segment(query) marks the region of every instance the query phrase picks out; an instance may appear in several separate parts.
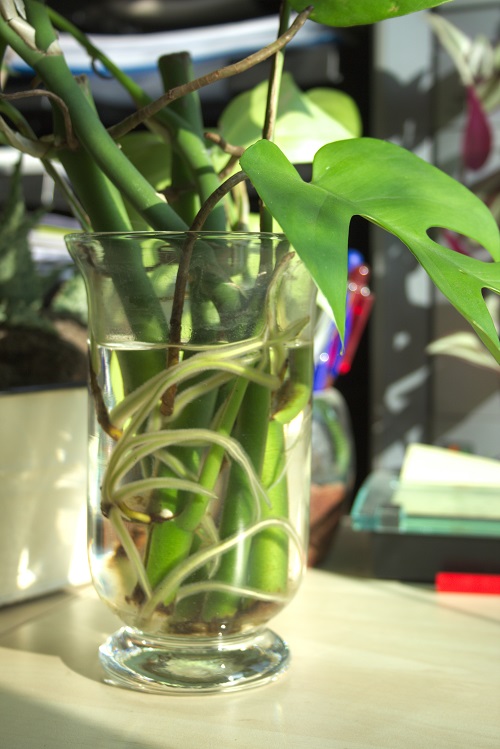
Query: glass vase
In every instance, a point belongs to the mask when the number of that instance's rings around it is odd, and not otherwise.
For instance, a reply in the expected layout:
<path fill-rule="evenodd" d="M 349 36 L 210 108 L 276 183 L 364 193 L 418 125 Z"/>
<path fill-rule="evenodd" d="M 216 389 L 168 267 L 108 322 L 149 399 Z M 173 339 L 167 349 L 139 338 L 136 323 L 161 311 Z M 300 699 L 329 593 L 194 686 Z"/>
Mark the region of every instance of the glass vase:
<path fill-rule="evenodd" d="M 89 304 L 90 389 L 89 470 L 89 544 L 92 579 L 100 597 L 124 623 L 100 648 L 100 659 L 109 683 L 152 692 L 202 692 L 236 690 L 272 681 L 289 665 L 289 647 L 266 624 L 293 598 L 305 570 L 308 524 L 314 286 L 302 263 L 282 235 L 234 233 L 147 233 L 70 234 L 65 240 L 85 279 Z"/>

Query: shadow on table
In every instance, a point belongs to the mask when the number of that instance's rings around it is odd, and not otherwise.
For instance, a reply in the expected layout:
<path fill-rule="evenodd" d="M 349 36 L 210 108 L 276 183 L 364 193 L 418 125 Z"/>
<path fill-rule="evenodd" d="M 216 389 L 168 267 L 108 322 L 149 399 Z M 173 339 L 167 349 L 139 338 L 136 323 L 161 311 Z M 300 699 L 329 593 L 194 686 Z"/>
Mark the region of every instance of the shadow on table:
<path fill-rule="evenodd" d="M 120 626 L 119 620 L 108 611 L 102 602 L 89 596 L 77 596 L 67 599 L 57 600 L 53 606 L 49 606 L 41 613 L 14 627 L 0 636 L 0 647 L 19 650 L 57 657 L 69 668 L 79 674 L 94 681 L 103 682 L 103 674 L 98 659 L 98 649 L 108 636 Z"/>
<path fill-rule="evenodd" d="M 44 746 L 53 749 L 65 749 L 79 743 L 78 737 L 85 736 L 85 746 L 105 747 L 105 749 L 125 749 L 130 746 L 136 749 L 147 749 L 152 745 L 143 743 L 132 737 L 128 740 L 126 727 L 119 733 L 103 726 L 80 720 L 66 709 L 59 709 L 56 705 L 49 707 L 27 696 L 0 689 L 0 724 L 2 728 L 2 746 L 26 749 L 39 749 Z"/>

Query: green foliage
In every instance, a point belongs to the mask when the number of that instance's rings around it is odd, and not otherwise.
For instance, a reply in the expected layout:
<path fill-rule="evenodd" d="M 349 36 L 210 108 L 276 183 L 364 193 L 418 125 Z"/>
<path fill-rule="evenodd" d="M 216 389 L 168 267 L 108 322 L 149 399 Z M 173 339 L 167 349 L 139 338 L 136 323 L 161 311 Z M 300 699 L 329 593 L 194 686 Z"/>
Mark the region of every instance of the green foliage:
<path fill-rule="evenodd" d="M 26 208 L 22 190 L 21 169 L 21 160 L 19 160 L 11 177 L 9 194 L 0 217 L 0 324 L 36 326 L 41 324 L 40 317 L 44 290 L 32 258 L 28 237 L 29 233 L 35 226 L 41 214 L 37 212 L 29 213 Z"/>
<path fill-rule="evenodd" d="M 316 281 L 329 300 L 339 328 L 343 330 L 347 265 L 346 252 L 349 224 L 353 215 L 362 215 L 392 233 L 407 244 L 440 289 L 465 316 L 489 348 L 499 355 L 500 345 L 482 297 L 483 288 L 497 290 L 496 266 L 458 257 L 430 239 L 428 229 L 443 227 L 468 235 L 495 255 L 499 234 L 485 208 L 461 186 L 400 148 L 368 139 L 360 139 L 360 115 L 353 100 L 338 91 L 323 88 L 304 93 L 286 73 L 281 76 L 275 126 L 268 134 L 277 145 L 259 142 L 270 106 L 267 81 L 236 97 L 222 113 L 217 133 L 228 146 L 248 149 L 240 162 L 272 215 L 305 260 Z M 144 92 L 64 19 L 33 0 L 25 0 L 27 22 L 39 28 L 54 54 L 45 55 L 34 49 L 31 42 L 0 16 L 0 36 L 34 67 L 48 89 L 65 101 L 80 148 L 58 149 L 57 156 L 64 165 L 92 228 L 106 231 L 139 228 L 186 230 L 197 207 L 205 203 L 220 182 L 218 172 L 234 174 L 237 164 L 218 145 L 208 149 L 200 128 L 183 115 L 182 97 L 153 104 Z M 61 54 L 51 45 L 56 36 L 52 22 L 70 33 L 113 74 L 138 105 L 149 109 L 115 134 L 105 130 L 87 92 L 77 85 Z M 311 18 L 326 25 L 345 26 L 371 23 L 440 5 L 444 0 L 316 0 Z M 224 198 L 226 220 L 215 200 L 206 214 L 204 228 L 219 229 L 255 224 L 248 215 L 245 199 L 240 191 Z M 197 88 L 219 79 L 219 71 L 185 92 L 199 115 Z M 291 164 L 313 164 L 312 184 L 304 183 Z M 61 122 L 61 109 L 53 104 L 57 137 L 70 136 Z M 168 65 L 180 63 L 175 55 L 161 61 L 164 80 L 169 81 Z M 282 7 L 299 11 L 309 4 L 301 0 L 291 0 Z M 187 83 L 180 72 L 173 80 L 178 89 Z M 169 189 L 169 206 L 156 191 Z M 191 210 L 181 210 L 180 203 L 192 205 Z M 147 130 L 136 128 L 145 123 Z"/>
<path fill-rule="evenodd" d="M 370 24 L 441 5 L 451 0 L 315 0 L 314 4 L 306 0 L 290 0 L 290 4 L 296 11 L 301 11 L 310 5 L 314 5 L 314 10 L 311 16 L 312 20 L 330 26 L 345 27 Z"/>
<path fill-rule="evenodd" d="M 120 145 L 123 152 L 134 166 L 140 171 L 157 190 L 163 190 L 170 185 L 171 159 L 171 148 L 160 135 L 147 131 L 129 133 L 120 140 Z"/>
<path fill-rule="evenodd" d="M 439 288 L 471 324 L 490 351 L 500 361 L 498 335 L 482 295 L 483 287 L 500 293 L 500 240 L 498 228 L 490 212 L 479 199 L 450 177 L 406 150 L 379 140 L 364 138 L 342 141 L 324 146 L 314 157 L 312 183 L 306 184 L 278 147 L 267 141 L 261 141 L 247 150 L 241 159 L 241 164 L 269 209 L 307 265 L 316 283 L 330 303 L 339 330 L 343 333 L 345 325 L 345 286 L 349 224 L 353 216 L 359 215 L 391 232 L 408 246 Z M 435 228 L 445 228 L 471 237 L 487 249 L 495 262 L 488 263 L 460 255 L 438 244 L 428 233 Z"/>
<path fill-rule="evenodd" d="M 0 216 L 0 325 L 37 329 L 55 332 L 50 320 L 53 315 L 74 319 L 86 325 L 87 311 L 85 292 L 82 278 L 74 274 L 74 270 L 69 264 L 69 258 L 65 268 L 71 267 L 71 274 L 65 281 L 62 276 L 64 268 L 60 267 L 42 273 L 33 259 L 29 235 L 40 221 L 45 210 L 28 211 L 22 188 L 22 164 L 20 159 L 16 165 L 9 183 L 8 196 Z M 46 299 L 52 297 L 49 304 Z"/>
<path fill-rule="evenodd" d="M 497 261 L 498 231 L 483 205 L 458 184 L 398 147 L 367 139 L 360 139 L 360 116 L 354 101 L 340 92 L 324 88 L 302 93 L 288 74 L 279 75 L 279 99 L 270 101 L 267 81 L 236 97 L 223 112 L 217 129 L 222 144 L 208 148 L 200 124 L 197 89 L 227 75 L 225 71 L 216 71 L 179 96 L 152 103 L 145 93 L 67 21 L 34 0 L 25 0 L 26 21 L 19 26 L 0 14 L 0 37 L 34 68 L 46 87 L 64 102 L 72 122 L 73 134 L 61 120 L 61 108 L 53 102 L 56 137 L 68 139 L 68 149 L 58 147 L 56 156 L 62 162 L 93 229 L 108 231 L 135 228 L 184 231 L 220 184 L 218 173 L 234 174 L 237 165 L 223 147 L 248 149 L 240 162 L 263 200 L 262 227 L 268 229 L 268 210 L 306 262 L 319 287 L 327 296 L 340 329 L 344 329 L 347 237 L 352 215 L 362 215 L 394 234 L 409 247 L 437 285 L 470 322 L 487 346 L 499 357 L 500 345 L 482 297 L 484 287 L 497 291 L 497 266 L 459 257 L 432 241 L 428 230 L 441 226 L 464 234 L 487 247 Z M 119 122 L 117 133 L 105 129 L 87 91 L 76 83 L 57 45 L 53 24 L 73 35 L 95 59 L 99 60 L 144 110 L 125 127 Z M 440 5 L 445 0 L 316 0 L 311 18 L 320 23 L 341 27 L 372 23 Z M 254 224 L 248 215 L 246 198 L 234 190 L 224 197 L 225 213 L 214 198 L 200 225 L 215 230 Z M 172 80 L 176 90 L 188 83 L 188 59 L 171 79 L 167 66 L 179 66 L 179 56 L 173 55 L 160 61 L 164 81 Z M 276 123 L 266 135 L 277 144 L 259 142 L 273 102 L 276 106 Z M 312 184 L 305 184 L 291 164 L 313 164 Z M 290 9 L 300 11 L 309 5 L 302 0 L 283 2 L 283 20 Z M 183 99 L 195 106 L 195 125 L 184 111 Z M 34 49 L 31 30 L 35 37 L 50 54 Z M 156 191 L 168 189 L 170 205 Z M 70 134 L 78 140 L 78 148 L 70 144 Z M 230 74 L 237 74 L 243 67 L 238 63 Z"/>
<path fill-rule="evenodd" d="M 291 161 L 296 164 L 311 163 L 315 153 L 322 146 L 333 141 L 360 135 L 360 114 L 352 98 L 333 89 L 316 89 L 309 92 L 301 92 L 290 74 L 284 74 L 281 84 L 274 140 Z M 267 98 L 267 82 L 265 81 L 254 88 L 235 97 L 224 110 L 218 124 L 218 132 L 228 143 L 247 148 L 261 138 Z"/>
<path fill-rule="evenodd" d="M 62 282 L 51 300 L 50 308 L 50 312 L 53 316 L 66 319 L 70 318 L 78 322 L 83 326 L 87 325 L 88 317 L 88 312 L 86 292 L 82 277 L 78 274 L 72 274 Z"/>
<path fill-rule="evenodd" d="M 308 0 L 283 0 L 278 42 L 242 61 L 192 82 L 187 61 L 171 55 L 159 63 L 167 94 L 154 102 L 68 21 L 35 0 L 0 0 L 0 46 L 8 44 L 35 72 L 49 96 L 54 118 L 54 134 L 38 140 L 25 121 L 7 112 L 9 127 L 0 115 L 0 129 L 15 148 L 39 155 L 47 169 L 58 159 L 67 173 L 72 205 L 83 226 L 94 231 L 127 233 L 133 228 L 183 232 L 192 229 L 180 253 L 170 324 L 146 270 L 135 258 L 127 271 L 110 272 L 128 324 L 138 341 L 169 341 L 168 364 L 160 350 L 117 353 L 115 379 L 120 379 L 124 398 L 108 413 L 96 373 L 91 369 L 98 422 L 116 443 L 104 479 L 101 475 L 102 505 L 138 578 L 142 624 L 174 600 L 182 581 L 187 599 L 193 594 L 193 573 L 218 569 L 219 579 L 208 581 L 218 596 L 208 619 L 215 620 L 242 595 L 236 566 L 229 555 L 219 567 L 219 557 L 238 546 L 251 547 L 251 589 L 242 596 L 280 603 L 287 577 L 286 548 L 291 547 L 295 532 L 289 521 L 282 459 L 283 424 L 297 413 L 309 393 L 308 380 L 302 377 L 292 392 L 280 382 L 287 364 L 300 374 L 297 351 L 292 354 L 293 327 L 279 326 L 276 301 L 280 274 L 293 256 L 283 242 L 274 258 L 269 255 L 269 236 L 259 253 L 257 303 L 247 308 L 260 313 L 263 301 L 267 329 L 260 339 L 255 321 L 250 328 L 255 337 L 221 354 L 223 340 L 213 349 L 181 356 L 181 319 L 187 293 L 192 317 L 211 331 L 211 315 L 223 308 L 223 295 L 231 299 L 229 317 L 248 302 L 238 280 L 227 283 L 227 273 L 215 263 L 197 280 L 193 237 L 200 228 L 219 231 L 247 222 L 248 199 L 242 180 L 246 174 L 262 199 L 261 228 L 272 226 L 272 214 L 330 304 L 339 330 L 344 334 L 349 227 L 353 216 L 360 216 L 395 235 L 408 247 L 441 290 L 469 322 L 499 363 L 500 341 L 482 295 L 485 288 L 500 294 L 500 240 L 497 225 L 483 203 L 457 182 L 400 147 L 360 136 L 360 118 L 355 103 L 344 94 L 324 88 L 304 94 L 282 70 L 284 48 L 308 14 L 301 14 L 287 30 L 289 12 L 310 6 Z M 40 309 L 40 291 L 25 238 L 30 225 L 16 194 L 7 205 L 5 235 L 0 250 L 0 293 L 10 306 L 36 317 Z M 70 34 L 122 85 L 139 111 L 111 128 L 104 127 L 87 87 L 76 80 L 57 44 L 57 28 Z M 367 24 L 440 5 L 446 0 L 315 0 L 312 20 L 339 27 Z M 224 111 L 210 149 L 199 119 L 198 89 L 244 71 L 267 59 L 273 59 L 271 80 L 237 97 Z M 235 501 L 219 529 L 206 514 L 215 486 L 227 483 L 253 496 L 256 521 L 250 526 L 242 503 Z M 466 235 L 490 252 L 490 263 L 462 256 L 440 245 L 434 238 L 441 227 Z M 152 525 L 144 565 L 125 520 Z M 260 360 L 247 360 L 249 346 L 274 349 Z M 293 165 L 312 164 L 312 180 L 305 183 Z M 200 441 L 207 450 L 198 475 L 192 474 Z M 269 484 L 271 501 L 260 506 L 258 483 Z M 239 470 L 223 480 L 219 473 L 231 461 Z M 189 429 L 183 427 L 186 406 L 194 416 Z M 120 248 L 114 245 L 105 255 L 114 261 Z M 174 512 L 168 524 L 157 507 Z M 226 371 L 236 378 L 232 386 L 222 377 Z M 271 279 L 266 291 L 261 284 L 268 271 Z M 235 174 L 239 154 L 240 162 L 245 174 Z"/>

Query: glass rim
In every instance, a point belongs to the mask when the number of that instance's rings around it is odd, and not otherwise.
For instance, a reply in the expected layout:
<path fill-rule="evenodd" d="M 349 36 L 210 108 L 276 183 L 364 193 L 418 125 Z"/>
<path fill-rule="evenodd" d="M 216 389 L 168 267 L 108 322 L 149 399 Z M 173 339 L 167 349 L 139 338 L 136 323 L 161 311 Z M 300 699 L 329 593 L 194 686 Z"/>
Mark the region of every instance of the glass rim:
<path fill-rule="evenodd" d="M 98 231 L 94 232 L 78 231 L 74 231 L 64 235 L 64 241 L 70 243 L 78 241 L 83 242 L 97 241 L 107 239 L 129 238 L 133 240 L 143 239 L 147 240 L 154 239 L 178 238 L 193 235 L 205 239 L 212 237 L 215 239 L 220 239 L 224 237 L 230 237 L 242 239 L 260 238 L 271 239 L 282 241 L 287 239 L 286 235 L 282 232 L 273 232 L 242 230 L 223 230 L 219 231 L 207 230 L 190 230 L 188 229 L 184 231 L 168 230 L 162 230 L 158 231 L 152 230 L 108 231 Z"/>

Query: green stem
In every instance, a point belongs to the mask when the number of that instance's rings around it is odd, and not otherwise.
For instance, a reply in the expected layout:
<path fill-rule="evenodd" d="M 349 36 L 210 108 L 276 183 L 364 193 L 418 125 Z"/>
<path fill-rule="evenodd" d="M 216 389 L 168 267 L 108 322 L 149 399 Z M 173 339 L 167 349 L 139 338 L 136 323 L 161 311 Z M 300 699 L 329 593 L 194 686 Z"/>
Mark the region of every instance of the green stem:
<path fill-rule="evenodd" d="M 279 99 L 284 63 L 286 46 L 276 52 L 272 59 L 272 62 L 268 86 L 265 117 L 262 138 L 273 141 L 279 103 Z M 284 34 L 289 25 L 290 17 L 290 6 L 288 0 L 282 0 L 280 11 L 278 37 Z M 273 232 L 273 217 L 266 207 L 261 202 L 260 209 L 260 230 L 263 232 Z"/>
<path fill-rule="evenodd" d="M 285 535 L 289 537 L 299 551 L 301 550 L 300 539 L 294 528 L 288 521 L 270 518 L 260 520 L 247 529 L 205 550 L 201 550 L 184 560 L 164 578 L 154 590 L 152 596 L 142 605 L 140 620 L 137 625 L 142 628 L 147 625 L 157 606 L 164 600 L 172 600 L 180 585 L 196 571 L 246 539 L 269 528 L 279 527 Z M 277 600 L 282 601 L 280 594 Z"/>
<path fill-rule="evenodd" d="M 191 225 L 200 205 L 199 197 L 194 190 L 195 179 L 189 164 L 181 152 L 174 149 L 172 155 L 171 180 L 171 189 L 174 196 L 171 202 L 175 209 L 188 225 Z M 194 77 L 191 59 L 188 53 L 176 53 L 160 57 L 158 65 L 165 91 L 186 82 Z M 171 109 L 188 123 L 197 137 L 203 140 L 203 131 L 201 109 L 198 95 L 194 92 L 172 103 Z"/>
<path fill-rule="evenodd" d="M 221 620 L 233 616 L 239 607 L 241 597 L 232 591 L 235 587 L 240 587 L 246 583 L 248 557 L 251 540 L 247 539 L 224 554 L 222 558 L 214 580 L 230 587 L 215 591 L 207 597 L 203 611 L 204 621 Z M 238 421 L 237 434 L 238 440 L 250 459 L 258 475 L 260 475 L 264 461 L 271 397 L 270 391 L 255 383 L 251 383 L 246 392 Z M 233 464 L 231 470 L 219 531 L 221 539 L 227 538 L 241 531 L 255 521 L 255 507 L 251 499 L 248 477 L 238 464 Z"/>
<path fill-rule="evenodd" d="M 93 230 L 88 216 L 69 185 L 66 179 L 61 176 L 48 156 L 39 156 L 41 162 L 45 170 L 65 197 L 73 213 L 83 230 L 88 232 Z M 14 125 L 22 136 L 27 138 L 34 143 L 40 143 L 35 133 L 21 112 L 11 105 L 8 100 L 0 100 L 0 112 L 4 112 Z"/>
<path fill-rule="evenodd" d="M 241 407 L 249 381 L 243 377 L 239 377 L 235 381 L 231 392 L 221 410 L 215 430 L 218 434 L 229 437 Z M 205 460 L 199 482 L 201 487 L 212 490 L 216 484 L 226 452 L 223 446 L 215 444 L 211 448 Z M 178 524 L 186 530 L 194 531 L 198 526 L 206 510 L 208 499 L 202 495 L 193 496 L 177 520 Z"/>
<path fill-rule="evenodd" d="M 276 415 L 269 425 L 264 464 L 262 472 L 262 483 L 268 491 L 269 503 L 262 504 L 261 515 L 264 519 L 289 517 L 287 470 L 287 448 L 285 434 L 285 428 L 310 402 L 312 386 L 312 370 L 311 351 L 309 347 L 299 348 L 289 351 L 289 368 L 292 393 L 288 393 L 286 405 Z M 288 582 L 288 537 L 278 527 L 267 530 L 253 538 L 248 567 L 249 571 L 248 585 L 272 593 L 285 593 Z"/>
<path fill-rule="evenodd" d="M 121 151 L 106 130 L 95 111 L 86 98 L 68 67 L 62 54 L 45 52 L 57 38 L 49 18 L 46 7 L 35 0 L 26 0 L 25 4 L 29 19 L 37 30 L 37 42 L 43 45 L 42 49 L 32 50 L 12 29 L 4 20 L 0 17 L 0 31 L 2 36 L 17 53 L 36 71 L 47 87 L 64 101 L 71 119 L 75 133 L 84 149 L 117 188 L 123 194 L 154 229 L 183 231 L 188 227 L 167 204 L 161 201 L 149 182 L 140 174 Z"/>
<path fill-rule="evenodd" d="M 275 54 L 272 59 L 268 88 L 267 97 L 265 119 L 263 130 L 263 138 L 270 140 L 274 138 L 275 129 L 278 110 L 279 97 L 283 72 L 286 47 L 282 47 Z M 290 6 L 288 0 L 282 0 L 280 11 L 278 37 L 285 33 L 289 26 L 290 16 Z"/>
<path fill-rule="evenodd" d="M 59 153 L 59 159 L 65 171 L 79 201 L 85 208 L 91 222 L 92 231 L 118 231 L 129 232 L 132 228 L 121 194 L 87 154 L 81 150 L 75 151 L 64 150 Z"/>
<path fill-rule="evenodd" d="M 186 225 L 169 205 L 160 200 L 152 186 L 129 161 L 109 135 L 93 109 L 82 95 L 78 85 L 62 59 L 57 57 L 46 57 L 37 66 L 37 71 L 48 86 L 64 99 L 71 116 L 76 135 L 84 148 L 102 171 L 143 217 L 151 227 L 158 230 L 183 231 L 187 229 Z"/>
<path fill-rule="evenodd" d="M 206 495 L 198 494 L 189 498 L 180 514 L 170 522 L 155 526 L 151 532 L 146 568 L 149 580 L 154 587 L 190 553 L 194 532 L 199 525 L 205 513 L 209 500 Z M 229 436 L 238 413 L 248 382 L 245 378 L 238 377 L 233 389 L 222 410 L 216 430 L 218 434 Z M 201 487 L 212 490 L 217 480 L 225 454 L 225 450 L 222 444 L 212 444 L 204 463 L 199 482 Z"/>
<path fill-rule="evenodd" d="M 271 527 L 253 537 L 249 560 L 247 584 L 260 590 L 275 593 L 285 593 L 287 588 L 288 572 L 288 551 L 289 537 L 278 527 Z M 286 447 L 283 426 L 274 420 L 269 423 L 268 436 L 265 451 L 265 459 L 262 474 L 262 482 L 267 489 L 270 504 L 262 503 L 261 511 L 263 520 L 288 518 L 288 494 L 286 464 Z"/>
<path fill-rule="evenodd" d="M 190 553 L 194 535 L 175 525 L 174 522 L 155 526 L 151 529 L 146 556 L 146 563 L 148 576 L 153 586 L 158 584 L 164 574 L 169 572 L 176 564 Z M 189 429 L 194 426 L 198 428 L 208 428 L 213 414 L 217 391 L 204 393 L 194 401 L 188 404 L 172 422 L 169 426 L 169 430 Z M 186 472 L 198 476 L 202 452 L 200 448 L 177 445 L 170 449 L 174 459 L 179 459 Z M 188 495 L 184 492 L 163 492 L 159 499 L 160 509 L 169 508 L 175 516 L 186 504 Z M 159 475 L 172 475 L 172 471 L 166 464 L 159 467 Z M 197 380 L 204 378 L 206 374 L 198 376 Z"/>
<path fill-rule="evenodd" d="M 204 140 L 200 138 L 197 125 L 194 127 L 170 107 L 164 108 L 154 114 L 154 118 L 169 134 L 172 147 L 188 164 L 196 183 L 196 188 L 201 201 L 205 201 L 218 186 L 219 180 L 208 155 Z M 142 107 L 152 104 L 153 100 L 144 92 L 138 84 L 115 65 L 108 57 L 92 44 L 86 35 L 53 10 L 49 9 L 49 13 L 57 27 L 71 34 L 89 53 L 93 59 L 100 61 L 117 81 L 128 93 L 137 106 Z M 215 230 L 225 230 L 222 212 L 219 210 L 217 225 L 210 227 Z M 151 128 L 155 130 L 152 118 L 147 122 Z"/>

